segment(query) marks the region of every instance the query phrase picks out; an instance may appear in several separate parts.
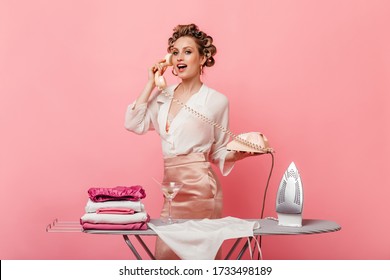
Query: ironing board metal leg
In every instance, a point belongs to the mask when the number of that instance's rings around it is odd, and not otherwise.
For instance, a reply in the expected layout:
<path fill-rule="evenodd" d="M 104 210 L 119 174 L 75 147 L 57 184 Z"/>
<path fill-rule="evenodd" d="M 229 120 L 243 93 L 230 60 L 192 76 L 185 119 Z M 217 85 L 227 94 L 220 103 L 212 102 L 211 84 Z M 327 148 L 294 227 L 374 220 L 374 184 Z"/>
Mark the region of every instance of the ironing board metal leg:
<path fill-rule="evenodd" d="M 242 248 L 240 252 L 237 257 L 237 260 L 241 260 L 243 254 L 244 254 L 248 247 L 248 242 L 245 242 L 245 243 Z M 252 238 L 252 237 L 249 237 L 251 242 Z"/>
<path fill-rule="evenodd" d="M 233 252 L 234 252 L 239 243 L 241 239 L 242 238 L 238 238 L 232 246 L 228 253 L 227 254 L 225 258 L 225 260 L 228 260 Z"/>
<path fill-rule="evenodd" d="M 123 235 L 123 237 L 126 243 L 131 250 L 134 255 L 137 259 L 138 260 L 142 260 L 141 256 L 139 254 L 132 243 L 131 242 L 128 236 L 127 235 Z"/>
<path fill-rule="evenodd" d="M 141 245 L 152 260 L 155 260 L 155 257 L 151 252 L 147 246 L 139 235 L 137 235 L 135 236 L 138 241 Z"/>

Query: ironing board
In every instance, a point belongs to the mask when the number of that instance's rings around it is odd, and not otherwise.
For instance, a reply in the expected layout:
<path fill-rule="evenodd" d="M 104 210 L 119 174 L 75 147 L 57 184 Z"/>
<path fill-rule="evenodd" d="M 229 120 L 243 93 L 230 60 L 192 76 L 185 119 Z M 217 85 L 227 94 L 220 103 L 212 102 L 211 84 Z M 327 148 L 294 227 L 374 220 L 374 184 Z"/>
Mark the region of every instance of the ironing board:
<path fill-rule="evenodd" d="M 335 222 L 326 220 L 312 219 L 304 219 L 302 222 L 302 227 L 295 227 L 279 226 L 277 221 L 272 219 L 243 219 L 249 221 L 258 221 L 261 227 L 253 231 L 254 236 L 277 235 L 292 235 L 315 234 L 325 233 L 338 231 L 342 228 Z M 156 259 L 142 238 L 146 236 L 158 236 L 152 229 L 142 230 L 82 230 L 80 224 L 75 222 L 61 222 L 56 220 L 46 228 L 46 232 L 70 232 L 81 231 L 88 234 L 99 234 L 122 235 L 125 242 L 132 252 L 136 259 L 141 260 L 142 258 L 132 242 L 131 243 L 130 237 L 134 237 L 151 259 Z M 242 238 L 237 238 L 224 259 L 230 259 L 233 253 L 237 248 Z M 238 254 L 237 259 L 241 259 L 249 244 L 245 243 Z M 164 224 L 160 219 L 151 219 L 149 222 L 157 226 Z M 189 220 L 183 219 L 177 221 L 180 222 L 184 222 Z"/>

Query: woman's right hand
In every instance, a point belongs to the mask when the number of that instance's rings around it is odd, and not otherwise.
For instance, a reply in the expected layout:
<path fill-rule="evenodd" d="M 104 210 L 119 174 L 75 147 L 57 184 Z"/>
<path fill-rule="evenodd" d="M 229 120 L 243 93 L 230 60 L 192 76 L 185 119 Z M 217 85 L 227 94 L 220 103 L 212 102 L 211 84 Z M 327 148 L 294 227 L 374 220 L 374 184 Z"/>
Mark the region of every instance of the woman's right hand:
<path fill-rule="evenodd" d="M 164 64 L 166 61 L 164 58 L 156 63 L 151 67 L 148 70 L 148 81 L 151 82 L 156 86 L 155 83 L 155 76 L 157 72 L 158 74 L 156 75 L 162 76 L 167 68 L 168 67 Z"/>

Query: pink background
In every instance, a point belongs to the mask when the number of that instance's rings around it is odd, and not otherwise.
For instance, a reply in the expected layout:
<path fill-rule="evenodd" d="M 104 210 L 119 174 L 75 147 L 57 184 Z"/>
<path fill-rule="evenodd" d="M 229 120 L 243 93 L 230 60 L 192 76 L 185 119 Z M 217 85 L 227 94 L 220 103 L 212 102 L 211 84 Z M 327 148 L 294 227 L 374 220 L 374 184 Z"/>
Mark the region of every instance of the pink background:
<path fill-rule="evenodd" d="M 54 219 L 77 221 L 84 212 L 88 187 L 142 184 L 147 191 L 146 208 L 152 217 L 157 217 L 163 199 L 152 177 L 162 178 L 161 150 L 158 136 L 154 132 L 140 137 L 126 131 L 123 125 L 126 106 L 138 96 L 147 78 L 147 68 L 165 54 L 167 39 L 176 24 L 194 22 L 214 37 L 218 50 L 215 67 L 207 69 L 203 79 L 205 83 L 225 94 L 231 100 L 231 129 L 235 132 L 262 131 L 275 149 L 275 166 L 266 203 L 265 216 L 276 217 L 274 200 L 281 176 L 292 160 L 301 172 L 304 188 L 304 218 L 334 220 L 342 226 L 342 230 L 335 233 L 299 236 L 268 236 L 263 238 L 264 259 L 390 259 L 389 204 L 390 45 L 388 29 L 390 25 L 390 3 L 384 0 L 278 1 L 112 1 L 4 1 L 0 3 L 0 185 L 0 259 L 129 259 L 132 255 L 120 236 L 94 235 L 79 233 L 45 233 L 45 227 Z M 243 218 L 259 218 L 261 210 L 261 202 L 270 165 L 270 156 L 261 156 L 238 162 L 230 176 L 221 177 L 225 193 L 225 214 Z M 170 73 L 167 77 L 171 82 L 177 82 Z"/>

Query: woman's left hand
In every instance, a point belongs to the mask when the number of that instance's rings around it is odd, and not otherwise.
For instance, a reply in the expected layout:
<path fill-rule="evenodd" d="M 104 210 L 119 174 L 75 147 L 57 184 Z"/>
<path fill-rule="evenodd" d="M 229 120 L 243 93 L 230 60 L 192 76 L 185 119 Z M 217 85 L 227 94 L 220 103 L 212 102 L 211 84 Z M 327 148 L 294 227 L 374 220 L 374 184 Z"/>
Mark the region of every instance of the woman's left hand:
<path fill-rule="evenodd" d="M 249 157 L 260 155 L 262 154 L 260 153 L 246 152 L 234 151 L 230 151 L 228 155 L 225 160 L 230 161 L 238 161 L 246 158 Z"/>

